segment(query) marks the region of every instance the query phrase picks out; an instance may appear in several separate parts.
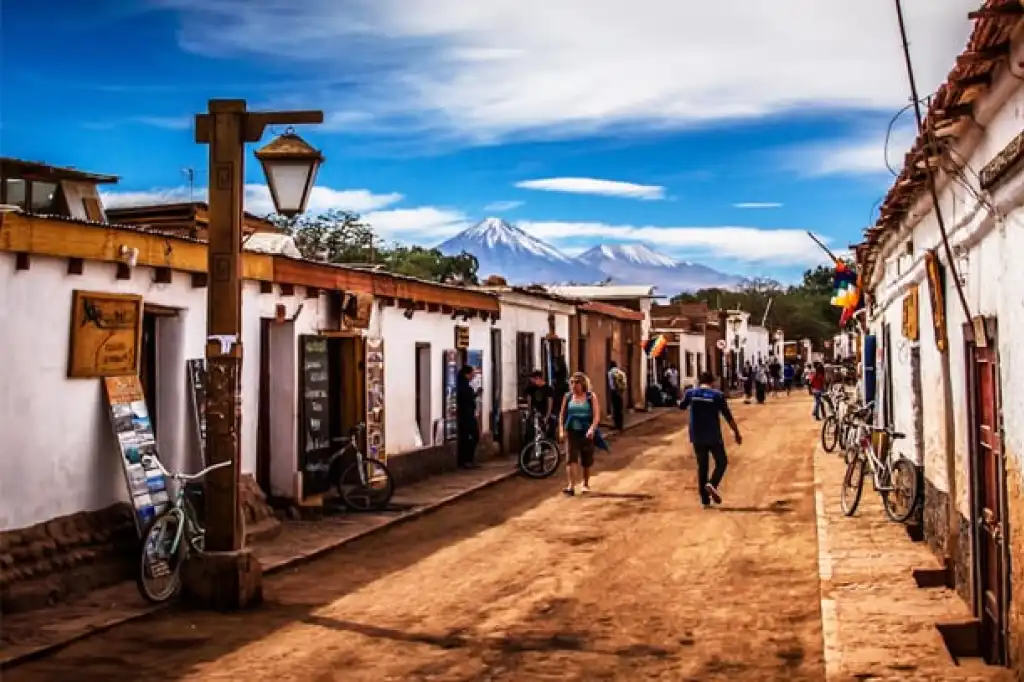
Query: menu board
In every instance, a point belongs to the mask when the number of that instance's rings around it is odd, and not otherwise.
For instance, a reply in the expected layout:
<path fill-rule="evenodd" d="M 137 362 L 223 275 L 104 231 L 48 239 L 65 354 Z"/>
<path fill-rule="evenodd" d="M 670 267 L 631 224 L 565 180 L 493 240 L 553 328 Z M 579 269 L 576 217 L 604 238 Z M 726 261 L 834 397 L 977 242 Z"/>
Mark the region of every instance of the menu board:
<path fill-rule="evenodd" d="M 125 478 L 135 515 L 137 530 L 141 533 L 147 523 L 165 510 L 170 502 L 166 479 L 156 466 L 146 467 L 142 462 L 143 457 L 158 458 L 155 436 L 145 400 L 144 390 L 137 375 L 104 378 L 104 383 L 111 421 L 123 467 Z"/>
<path fill-rule="evenodd" d="M 204 469 L 207 465 L 205 449 L 206 441 L 206 416 L 205 412 L 206 404 L 205 392 L 206 388 L 206 378 L 205 359 L 191 359 L 186 361 L 186 369 L 192 402 L 193 420 L 196 436 L 199 442 L 200 460 Z"/>
<path fill-rule="evenodd" d="M 455 440 L 457 436 L 457 388 L 458 358 L 457 351 L 453 349 L 443 351 L 442 365 L 444 372 L 443 400 L 444 436 L 445 441 Z"/>
<path fill-rule="evenodd" d="M 312 494 L 323 492 L 325 488 L 331 452 L 329 368 L 328 340 L 324 337 L 305 335 L 300 338 L 301 360 L 300 387 L 302 398 L 300 428 L 300 464 L 303 475 L 303 490 Z"/>
<path fill-rule="evenodd" d="M 386 462 L 386 453 L 384 439 L 385 402 L 384 385 L 384 350 L 383 339 L 377 338 L 371 338 L 366 340 L 366 359 L 365 364 L 366 374 L 366 438 L 367 456 Z"/>

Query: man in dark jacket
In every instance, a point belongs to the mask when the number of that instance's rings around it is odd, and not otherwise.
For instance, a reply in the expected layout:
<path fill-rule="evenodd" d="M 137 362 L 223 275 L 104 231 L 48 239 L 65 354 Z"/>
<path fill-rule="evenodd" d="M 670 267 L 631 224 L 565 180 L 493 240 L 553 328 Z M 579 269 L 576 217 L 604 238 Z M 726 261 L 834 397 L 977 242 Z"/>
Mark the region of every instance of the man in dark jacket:
<path fill-rule="evenodd" d="M 457 465 L 463 469 L 476 468 L 475 455 L 480 436 L 479 424 L 477 413 L 477 391 L 473 388 L 472 383 L 476 371 L 474 367 L 467 365 L 460 370 L 458 378 L 456 399 L 457 415 Z"/>
<path fill-rule="evenodd" d="M 728 463 L 719 418 L 723 417 L 732 429 L 737 445 L 742 444 L 742 438 L 737 425 L 730 411 L 725 395 L 720 391 L 713 388 L 714 378 L 711 374 L 705 372 L 700 376 L 698 388 L 688 389 L 680 403 L 680 409 L 689 409 L 689 435 L 697 459 L 698 485 L 702 506 L 707 509 L 712 503 L 721 504 L 722 498 L 718 488 L 724 476 Z M 714 458 L 715 467 L 709 478 L 709 458 Z"/>

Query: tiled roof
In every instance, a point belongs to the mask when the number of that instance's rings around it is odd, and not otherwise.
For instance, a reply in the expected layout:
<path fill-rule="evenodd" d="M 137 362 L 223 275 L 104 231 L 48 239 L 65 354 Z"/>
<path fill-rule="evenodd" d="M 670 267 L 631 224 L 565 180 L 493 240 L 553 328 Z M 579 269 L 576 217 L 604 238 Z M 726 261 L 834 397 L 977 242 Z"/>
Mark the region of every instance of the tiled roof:
<path fill-rule="evenodd" d="M 918 199 L 927 189 L 928 175 L 926 170 L 929 157 L 937 156 L 962 133 L 962 122 L 972 115 L 972 104 L 990 85 L 997 68 L 1009 54 L 1011 37 L 1024 14 L 1023 0 L 985 0 L 980 9 L 970 15 L 975 24 L 966 48 L 957 59 L 945 82 L 933 97 L 924 122 L 925 131 L 934 130 L 939 149 L 929 148 L 928 135 L 919 133 L 911 149 L 905 156 L 903 169 L 881 204 L 876 224 L 866 230 L 864 241 L 855 247 L 858 263 L 867 278 L 874 265 L 878 249 L 886 234 L 897 228 Z"/>

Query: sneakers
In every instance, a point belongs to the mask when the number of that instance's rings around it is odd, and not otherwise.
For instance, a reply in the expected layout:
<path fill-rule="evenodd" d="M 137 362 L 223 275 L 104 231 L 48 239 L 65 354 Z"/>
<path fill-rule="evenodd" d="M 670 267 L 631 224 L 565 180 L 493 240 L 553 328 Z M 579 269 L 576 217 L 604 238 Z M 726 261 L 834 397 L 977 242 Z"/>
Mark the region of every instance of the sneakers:
<path fill-rule="evenodd" d="M 722 498 L 720 493 L 716 487 L 710 483 L 705 485 L 705 490 L 711 499 L 715 504 L 722 504 Z"/>
<path fill-rule="evenodd" d="M 575 494 L 575 488 L 571 486 L 570 486 L 563 489 L 562 493 L 568 496 L 574 496 Z"/>
<path fill-rule="evenodd" d="M 590 486 L 585 484 L 581 486 L 580 490 L 581 494 L 585 494 L 590 493 Z"/>

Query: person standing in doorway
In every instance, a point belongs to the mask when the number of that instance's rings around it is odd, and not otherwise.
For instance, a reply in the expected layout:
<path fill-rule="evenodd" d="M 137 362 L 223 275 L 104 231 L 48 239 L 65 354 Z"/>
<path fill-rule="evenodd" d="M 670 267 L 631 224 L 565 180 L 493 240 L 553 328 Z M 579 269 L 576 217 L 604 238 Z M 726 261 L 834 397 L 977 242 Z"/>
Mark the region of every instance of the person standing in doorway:
<path fill-rule="evenodd" d="M 683 410 L 689 409 L 689 434 L 697 461 L 698 489 L 702 505 L 706 510 L 712 503 L 721 504 L 722 498 L 719 488 L 723 479 L 728 463 L 720 421 L 720 417 L 725 419 L 733 432 L 737 445 L 743 444 L 741 434 L 730 410 L 725 394 L 713 388 L 714 378 L 710 373 L 704 372 L 699 379 L 699 387 L 687 390 L 679 406 Z M 715 467 L 709 478 L 710 458 L 714 460 Z"/>
<path fill-rule="evenodd" d="M 616 362 L 612 361 L 610 367 L 608 374 L 608 384 L 614 428 L 619 431 L 624 430 L 624 403 L 625 393 L 627 389 L 627 378 L 625 373 L 618 367 Z"/>
<path fill-rule="evenodd" d="M 598 400 L 592 391 L 588 377 L 579 371 L 570 378 L 570 391 L 563 399 L 559 418 L 560 440 L 567 443 L 567 468 L 568 484 L 563 492 L 570 496 L 575 495 L 577 481 L 581 482 L 580 493 L 590 493 L 590 473 L 594 463 L 594 456 L 601 412 Z"/>
<path fill-rule="evenodd" d="M 555 398 L 553 388 L 544 379 L 543 372 L 536 370 L 530 374 L 530 384 L 524 392 L 529 400 L 532 413 L 537 419 L 542 427 L 543 434 L 547 436 L 554 435 L 553 424 Z"/>
<path fill-rule="evenodd" d="M 809 388 L 814 398 L 813 416 L 815 420 L 820 421 L 824 418 L 823 401 L 823 397 L 826 385 L 826 378 L 824 366 L 818 362 L 814 367 L 809 382 Z"/>
<path fill-rule="evenodd" d="M 457 419 L 457 463 L 460 468 L 467 469 L 478 468 L 475 459 L 475 455 L 480 436 L 479 422 L 477 412 L 477 400 L 478 394 L 472 385 L 476 371 L 474 367 L 466 365 L 459 372 L 456 397 Z"/>

